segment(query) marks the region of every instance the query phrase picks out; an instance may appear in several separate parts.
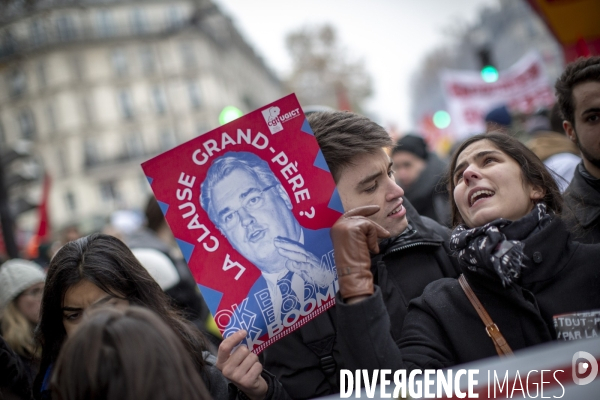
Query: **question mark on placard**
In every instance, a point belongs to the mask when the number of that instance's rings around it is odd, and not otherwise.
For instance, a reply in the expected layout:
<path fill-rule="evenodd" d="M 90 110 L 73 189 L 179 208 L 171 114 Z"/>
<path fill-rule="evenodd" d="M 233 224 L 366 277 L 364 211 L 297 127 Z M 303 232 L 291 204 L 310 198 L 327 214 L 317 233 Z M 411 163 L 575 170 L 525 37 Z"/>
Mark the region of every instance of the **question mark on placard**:
<path fill-rule="evenodd" d="M 315 210 L 314 207 L 311 206 L 311 213 L 303 211 L 300 211 L 300 216 L 305 216 L 311 219 L 313 218 L 315 214 Z"/>

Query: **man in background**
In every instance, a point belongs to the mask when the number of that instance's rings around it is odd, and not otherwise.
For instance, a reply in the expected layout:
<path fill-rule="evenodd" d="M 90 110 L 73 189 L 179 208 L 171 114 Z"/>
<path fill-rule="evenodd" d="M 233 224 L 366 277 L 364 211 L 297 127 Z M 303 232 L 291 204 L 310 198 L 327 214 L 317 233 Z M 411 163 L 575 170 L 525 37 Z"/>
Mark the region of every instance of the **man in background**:
<path fill-rule="evenodd" d="M 392 151 L 393 170 L 396 181 L 404 190 L 404 195 L 411 203 L 421 216 L 426 216 L 444 225 L 450 226 L 450 210 L 447 191 L 443 181 L 447 166 L 435 153 L 429 151 L 426 143 L 422 137 L 414 134 L 408 134 L 399 139 Z"/>
<path fill-rule="evenodd" d="M 571 183 L 565 193 L 565 218 L 569 227 L 575 232 L 578 240 L 584 243 L 600 243 L 600 56 L 581 58 L 567 66 L 555 85 L 558 102 L 563 119 L 563 127 L 570 140 L 578 146 L 582 156 L 582 162 L 578 165 Z"/>

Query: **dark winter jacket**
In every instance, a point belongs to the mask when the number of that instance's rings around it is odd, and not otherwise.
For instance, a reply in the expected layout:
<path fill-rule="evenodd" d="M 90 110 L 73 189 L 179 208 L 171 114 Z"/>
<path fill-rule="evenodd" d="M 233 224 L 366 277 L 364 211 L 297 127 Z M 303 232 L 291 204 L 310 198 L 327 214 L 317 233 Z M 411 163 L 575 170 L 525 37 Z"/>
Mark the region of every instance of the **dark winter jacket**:
<path fill-rule="evenodd" d="M 5 398 L 14 398 L 27 400 L 32 399 L 31 378 L 29 368 L 23 362 L 21 358 L 12 350 L 0 335 L 0 399 Z"/>
<path fill-rule="evenodd" d="M 577 167 L 572 181 L 564 194 L 565 208 L 563 213 L 568 227 L 574 234 L 575 240 L 585 243 L 600 243 L 600 179 L 595 178 L 589 174 L 585 168 L 582 161 Z"/>
<path fill-rule="evenodd" d="M 495 273 L 480 269 L 476 271 L 462 269 L 472 288 L 513 351 L 549 341 L 557 338 L 553 323 L 553 315 L 600 309 L 600 270 L 597 263 L 600 256 L 600 245 L 581 244 L 572 241 L 563 221 L 555 217 L 549 226 L 531 235 L 523 241 L 525 245 L 524 252 L 527 257 L 520 279 L 509 287 L 504 288 Z M 441 279 L 429 285 L 421 297 L 411 302 L 399 345 L 401 355 L 407 369 L 443 368 L 488 357 L 497 356 L 492 340 L 488 337 L 483 323 L 462 290 L 456 279 Z M 397 358 L 400 354 L 392 354 Z"/>
<path fill-rule="evenodd" d="M 429 283 L 444 277 L 456 277 L 459 269 L 448 256 L 445 241 L 448 237 L 448 230 L 429 218 L 421 218 L 407 200 L 405 202 L 410 228 L 398 237 L 380 243 L 380 254 L 373 258 L 371 268 L 376 286 L 374 295 L 362 302 L 351 305 L 345 304 L 337 297 L 337 305 L 266 349 L 262 354 L 265 367 L 277 376 L 290 396 L 295 399 L 311 398 L 339 392 L 339 370 L 349 368 L 397 368 L 397 363 L 391 357 L 378 364 L 370 363 L 369 353 L 374 346 L 384 352 L 390 349 L 398 351 L 396 343 L 399 339 L 402 326 L 410 300 L 419 296 Z M 371 331 L 381 332 L 379 341 L 374 343 L 370 341 Z M 383 310 L 375 319 L 374 310 Z"/>

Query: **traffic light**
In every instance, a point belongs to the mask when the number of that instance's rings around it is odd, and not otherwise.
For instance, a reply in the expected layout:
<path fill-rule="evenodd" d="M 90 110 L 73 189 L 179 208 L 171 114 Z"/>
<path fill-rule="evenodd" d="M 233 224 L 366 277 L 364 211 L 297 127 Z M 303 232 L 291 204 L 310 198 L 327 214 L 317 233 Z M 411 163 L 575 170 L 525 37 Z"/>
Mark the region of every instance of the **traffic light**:
<path fill-rule="evenodd" d="M 497 69 L 492 62 L 489 49 L 485 48 L 479 49 L 478 55 L 481 68 L 480 72 L 483 80 L 487 83 L 492 83 L 497 81 L 499 77 L 499 73 Z"/>
<path fill-rule="evenodd" d="M 432 119 L 434 124 L 436 128 L 440 129 L 444 129 L 448 127 L 449 126 L 451 122 L 451 118 L 450 114 L 446 111 L 442 110 L 438 110 L 440 111 L 435 112 Z"/>

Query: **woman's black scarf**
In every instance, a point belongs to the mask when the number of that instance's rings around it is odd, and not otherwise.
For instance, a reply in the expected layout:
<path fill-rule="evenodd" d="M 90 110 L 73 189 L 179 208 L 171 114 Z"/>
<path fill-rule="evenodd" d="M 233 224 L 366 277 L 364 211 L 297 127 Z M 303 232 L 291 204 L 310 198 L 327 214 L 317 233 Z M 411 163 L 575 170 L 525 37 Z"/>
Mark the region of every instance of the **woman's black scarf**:
<path fill-rule="evenodd" d="M 479 227 L 470 229 L 464 224 L 459 225 L 452 233 L 450 240 L 450 248 L 453 255 L 458 257 L 460 264 L 474 272 L 479 268 L 493 271 L 498 275 L 504 286 L 509 285 L 513 279 L 519 278 L 523 265 L 523 261 L 526 257 L 523 251 L 524 247 L 522 241 L 535 232 L 545 227 L 552 220 L 551 215 L 547 213 L 545 203 L 538 203 L 529 214 L 515 222 L 500 218 Z"/>

